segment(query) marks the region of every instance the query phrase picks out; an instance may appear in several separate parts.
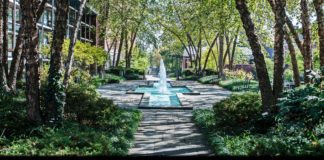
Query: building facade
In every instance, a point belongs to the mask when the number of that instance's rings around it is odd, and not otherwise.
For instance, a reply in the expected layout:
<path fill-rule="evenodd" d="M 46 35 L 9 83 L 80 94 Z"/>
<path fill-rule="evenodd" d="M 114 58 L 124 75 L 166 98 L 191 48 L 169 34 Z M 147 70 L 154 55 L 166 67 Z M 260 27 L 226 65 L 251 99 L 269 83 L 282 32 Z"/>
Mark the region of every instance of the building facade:
<path fill-rule="evenodd" d="M 21 26 L 21 21 L 20 0 L 9 0 L 8 19 L 8 48 L 9 66 L 13 55 L 12 55 L 14 50 L 19 29 Z M 82 18 L 80 30 L 77 38 L 83 42 L 88 42 L 93 45 L 97 45 L 98 41 L 97 39 L 96 32 L 98 25 L 96 18 L 98 14 L 95 10 L 88 6 L 84 10 L 84 14 Z M 43 44 L 47 44 L 49 39 L 48 37 L 49 33 L 53 32 L 54 28 L 55 16 L 56 4 L 56 0 L 48 0 L 48 2 L 42 16 L 39 20 L 37 25 L 38 27 L 39 47 Z M 69 12 L 67 22 L 68 20 L 68 27 L 66 31 L 66 36 L 67 38 L 71 37 L 72 33 L 74 27 L 73 26 L 76 20 L 77 12 L 81 3 L 80 0 L 70 0 Z M 40 55 L 43 61 L 49 61 L 48 57 Z"/>

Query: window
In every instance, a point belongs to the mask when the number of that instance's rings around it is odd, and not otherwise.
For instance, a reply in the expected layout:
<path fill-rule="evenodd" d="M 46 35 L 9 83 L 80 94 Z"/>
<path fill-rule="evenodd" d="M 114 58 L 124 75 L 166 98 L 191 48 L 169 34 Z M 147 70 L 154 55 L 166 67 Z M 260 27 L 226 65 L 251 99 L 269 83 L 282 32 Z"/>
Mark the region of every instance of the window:
<path fill-rule="evenodd" d="M 75 12 L 72 10 L 70 10 L 69 15 L 69 24 L 74 25 L 76 20 L 75 16 Z"/>
<path fill-rule="evenodd" d="M 8 10 L 8 21 L 11 22 L 13 21 L 13 10 L 14 9 L 10 8 Z"/>
<path fill-rule="evenodd" d="M 15 28 L 15 32 L 18 32 L 20 27 L 20 24 L 16 24 Z"/>
<path fill-rule="evenodd" d="M 8 49 L 13 49 L 13 35 L 12 34 L 8 34 Z"/>
<path fill-rule="evenodd" d="M 43 14 L 44 20 L 44 24 L 47 25 L 48 25 L 48 13 L 46 9 Z"/>
<path fill-rule="evenodd" d="M 16 9 L 16 14 L 15 12 L 16 16 L 15 14 L 16 18 L 16 23 L 20 23 L 20 11 L 17 7 Z"/>
<path fill-rule="evenodd" d="M 52 11 L 48 11 L 48 26 L 52 26 Z"/>
<path fill-rule="evenodd" d="M 11 32 L 13 31 L 13 26 L 12 22 L 8 22 L 8 31 L 12 31 Z"/>

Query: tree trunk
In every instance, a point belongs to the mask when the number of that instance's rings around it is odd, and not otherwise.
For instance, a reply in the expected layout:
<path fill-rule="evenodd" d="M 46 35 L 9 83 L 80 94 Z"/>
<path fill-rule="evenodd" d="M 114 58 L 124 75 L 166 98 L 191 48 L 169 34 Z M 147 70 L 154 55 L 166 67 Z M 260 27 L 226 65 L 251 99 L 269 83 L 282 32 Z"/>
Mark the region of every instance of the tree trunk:
<path fill-rule="evenodd" d="M 302 47 L 303 47 L 304 57 L 304 75 L 305 83 L 309 83 L 310 81 L 310 80 L 307 76 L 306 70 L 313 70 L 313 57 L 312 52 L 311 33 L 311 26 L 309 18 L 308 3 L 309 3 L 308 0 L 301 0 L 301 4 L 300 2 L 302 12 L 301 15 L 302 26 L 303 32 L 303 37 L 304 39 Z"/>
<path fill-rule="evenodd" d="M 223 60 L 224 44 L 224 33 L 222 30 L 222 32 L 219 39 L 219 54 L 218 59 L 219 63 L 218 61 L 219 65 L 219 77 L 223 78 L 222 79 L 224 78 L 223 73 Z"/>
<path fill-rule="evenodd" d="M 131 63 L 132 53 L 135 43 L 136 37 L 137 37 L 137 33 L 138 29 L 136 31 L 131 34 L 131 46 L 130 47 L 127 56 L 128 54 L 127 60 L 128 58 L 129 65 L 128 63 L 126 67 L 130 68 L 131 67 Z"/>
<path fill-rule="evenodd" d="M 22 49 L 24 44 L 23 35 L 23 31 L 24 33 L 23 27 L 20 27 L 16 41 L 16 45 L 15 49 L 13 53 L 13 59 L 11 63 L 9 76 L 8 79 L 8 86 L 13 90 L 17 89 L 16 88 L 17 73 L 18 73 L 19 66 L 22 56 Z"/>
<path fill-rule="evenodd" d="M 284 56 L 285 58 L 283 43 L 284 45 L 284 38 L 285 12 L 286 0 L 275 0 L 275 5 L 273 10 L 275 15 L 275 28 L 274 49 L 274 66 L 273 87 L 273 94 L 275 99 L 277 99 L 279 95 L 283 90 L 284 82 Z"/>
<path fill-rule="evenodd" d="M 300 85 L 300 77 L 298 67 L 297 60 L 294 47 L 291 39 L 288 33 L 287 28 L 285 31 L 285 38 L 286 42 L 288 45 L 290 55 L 292 63 L 293 70 L 294 76 L 295 87 L 299 87 Z"/>
<path fill-rule="evenodd" d="M 114 47 L 113 59 L 112 66 L 117 66 L 114 64 L 116 64 L 115 60 L 116 62 L 116 54 L 117 46 L 117 42 L 115 42 Z"/>
<path fill-rule="evenodd" d="M 8 14 L 9 0 L 4 0 L 3 3 L 4 7 L 3 5 L 3 23 L 4 21 L 3 26 L 3 63 L 5 71 L 6 78 L 8 79 L 9 74 L 8 71 L 8 22 L 7 24 L 8 20 Z"/>
<path fill-rule="evenodd" d="M 119 45 L 117 58 L 116 62 L 116 66 L 120 65 L 119 64 L 119 62 L 121 54 L 123 44 L 124 38 L 124 29 L 122 29 L 121 34 L 121 36 Z"/>
<path fill-rule="evenodd" d="M 255 31 L 255 27 L 250 14 L 249 9 L 248 11 L 246 0 L 236 0 L 236 7 L 240 14 L 241 19 L 248 38 L 249 43 L 251 47 L 254 58 L 257 74 L 258 76 L 259 86 L 261 93 L 263 109 L 263 111 L 267 111 L 267 112 L 271 111 L 271 107 L 274 103 L 274 98 L 272 94 L 272 91 L 268 73 L 265 61 L 264 56 L 261 50 L 261 46 Z"/>
<path fill-rule="evenodd" d="M 130 67 L 127 67 L 131 65 L 130 64 L 128 57 L 128 33 L 126 29 L 124 36 L 125 38 L 124 37 L 125 41 L 125 55 L 124 53 L 125 57 L 125 67 L 128 68 Z"/>
<path fill-rule="evenodd" d="M 37 16 L 36 12 L 42 9 L 40 5 L 40 1 L 36 0 L 25 0 L 20 2 L 21 11 L 22 17 L 22 26 L 24 29 L 24 41 L 25 39 L 24 51 L 26 51 L 26 96 L 27 104 L 26 106 L 27 116 L 29 120 L 34 122 L 38 122 L 38 123 L 42 121 L 40 107 L 40 72 L 39 55 L 36 48 L 38 44 L 37 25 Z"/>
<path fill-rule="evenodd" d="M 234 40 L 232 52 L 231 58 L 229 64 L 229 69 L 232 70 L 233 70 L 234 57 L 237 43 L 238 35 L 239 34 L 236 34 Z"/>
<path fill-rule="evenodd" d="M 61 69 L 62 65 L 62 57 L 63 53 L 62 51 L 64 40 L 65 33 L 67 26 L 67 19 L 69 8 L 69 0 L 57 0 L 57 9 L 55 12 L 55 29 L 53 35 L 53 40 L 51 48 L 51 55 L 49 73 L 47 91 L 46 122 L 59 124 L 62 120 L 63 116 L 63 93 L 64 89 L 60 81 L 62 77 Z"/>
<path fill-rule="evenodd" d="M 19 80 L 21 80 L 23 72 L 24 67 L 25 55 L 23 55 L 23 51 L 22 53 L 24 42 L 23 37 L 24 32 L 23 27 L 20 27 L 16 41 L 15 49 L 13 53 L 13 59 L 11 63 L 9 75 L 8 80 L 8 84 L 11 89 L 14 90 L 16 89 L 16 82 Z M 48 0 L 43 0 L 41 4 L 40 5 L 39 9 L 36 14 L 37 18 L 37 22 L 40 18 L 45 8 L 44 6 L 46 5 L 47 1 Z"/>
<path fill-rule="evenodd" d="M 81 20 L 83 15 L 83 10 L 87 1 L 88 0 L 82 0 L 78 11 L 76 20 L 77 20 L 75 25 L 74 23 L 74 27 L 73 34 L 72 34 L 69 46 L 68 52 L 67 65 L 66 63 L 65 73 L 64 77 L 63 84 L 65 87 L 65 92 L 67 89 L 69 84 L 70 74 L 71 72 L 74 55 L 73 56 L 74 49 L 75 43 L 76 45 L 77 35 L 81 24 Z"/>
<path fill-rule="evenodd" d="M 209 57 L 210 54 L 213 48 L 213 47 L 215 44 L 218 38 L 218 34 L 214 39 L 208 51 L 205 61 L 204 66 L 202 72 L 203 74 L 206 68 Z"/>
<path fill-rule="evenodd" d="M 7 85 L 7 80 L 5 72 L 4 62 L 4 58 L 5 56 L 3 55 L 4 51 L 4 46 L 5 44 L 3 43 L 4 39 L 4 35 L 3 28 L 4 24 L 3 13 L 3 7 L 4 3 L 3 1 L 5 0 L 0 0 L 0 83 L 1 83 L 4 85 L 0 87 L 3 87 L 3 89 L 8 91 L 9 89 Z M 6 21 L 5 24 L 7 23 Z"/>
<path fill-rule="evenodd" d="M 324 65 L 324 26 L 322 6 L 324 1 L 322 0 L 315 0 L 313 1 L 315 9 L 317 15 L 318 31 L 319 39 L 319 43 L 320 51 L 319 49 L 320 61 L 320 66 L 323 67 Z"/>

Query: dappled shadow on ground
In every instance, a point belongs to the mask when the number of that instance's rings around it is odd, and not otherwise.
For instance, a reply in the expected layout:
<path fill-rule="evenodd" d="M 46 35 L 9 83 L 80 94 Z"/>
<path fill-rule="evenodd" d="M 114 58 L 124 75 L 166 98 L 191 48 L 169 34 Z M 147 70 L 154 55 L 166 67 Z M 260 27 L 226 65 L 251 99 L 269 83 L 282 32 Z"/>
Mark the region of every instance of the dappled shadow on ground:
<path fill-rule="evenodd" d="M 157 110 L 143 110 L 143 120 L 135 136 L 135 140 L 129 154 L 133 156 L 175 156 L 198 155 L 202 155 L 206 156 L 210 155 L 210 149 L 206 146 L 201 134 L 194 124 L 191 121 L 192 116 L 191 111 L 179 111 Z"/>

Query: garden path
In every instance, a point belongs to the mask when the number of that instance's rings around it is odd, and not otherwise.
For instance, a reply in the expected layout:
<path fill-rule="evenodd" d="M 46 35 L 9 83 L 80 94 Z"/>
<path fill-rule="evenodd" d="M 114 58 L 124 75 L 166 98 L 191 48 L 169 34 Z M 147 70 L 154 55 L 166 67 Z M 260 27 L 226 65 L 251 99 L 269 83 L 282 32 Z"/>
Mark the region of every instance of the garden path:
<path fill-rule="evenodd" d="M 140 109 L 143 113 L 143 119 L 136 134 L 133 143 L 133 147 L 129 152 L 129 156 L 178 156 L 199 155 L 206 156 L 211 155 L 211 153 L 205 142 L 204 138 L 192 120 L 192 110 L 178 110 L 156 109 Z M 211 108 L 213 103 L 227 97 L 231 92 L 216 85 L 211 85 L 201 84 L 195 81 L 169 81 L 174 86 L 185 86 L 191 90 L 191 91 L 201 93 L 198 95 L 190 95 L 178 94 L 178 97 L 182 104 L 182 106 L 188 107 L 192 107 L 193 109 L 202 108 L 204 109 Z M 142 96 L 141 94 L 126 94 L 130 91 L 134 91 L 139 85 L 151 85 L 157 80 L 152 77 L 145 77 L 150 79 L 148 80 L 126 81 L 119 84 L 111 84 L 102 86 L 96 90 L 105 98 L 112 99 L 114 103 L 122 107 L 133 108 L 137 108 L 141 100 Z"/>
<path fill-rule="evenodd" d="M 167 110 L 153 109 L 149 110 L 147 109 L 143 110 L 143 120 L 140 125 L 136 134 L 135 135 L 135 139 L 133 143 L 133 148 L 129 152 L 129 156 L 208 156 L 212 155 L 210 149 L 204 144 L 206 144 L 202 134 L 191 120 L 192 114 L 190 110 Z"/>

